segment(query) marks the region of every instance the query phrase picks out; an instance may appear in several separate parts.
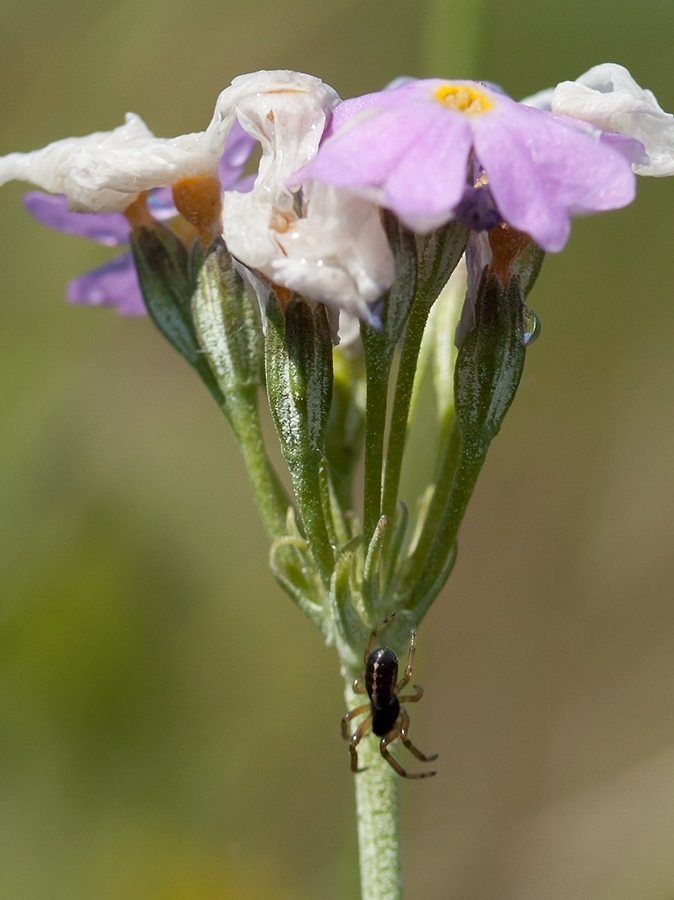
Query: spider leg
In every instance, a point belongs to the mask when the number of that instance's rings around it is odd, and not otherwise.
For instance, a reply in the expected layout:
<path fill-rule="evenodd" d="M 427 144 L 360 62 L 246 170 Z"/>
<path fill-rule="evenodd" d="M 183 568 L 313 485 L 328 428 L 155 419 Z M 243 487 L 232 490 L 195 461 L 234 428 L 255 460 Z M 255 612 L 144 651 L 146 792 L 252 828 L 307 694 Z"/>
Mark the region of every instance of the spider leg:
<path fill-rule="evenodd" d="M 351 757 L 351 770 L 355 773 L 365 771 L 365 769 L 358 767 L 357 747 L 371 725 L 372 717 L 368 716 L 360 725 L 351 738 L 349 745 L 349 749 Z M 364 708 L 369 708 L 369 704 L 368 706 Z"/>
<path fill-rule="evenodd" d="M 401 723 L 399 727 L 401 740 L 404 745 L 412 752 L 415 757 L 422 761 L 427 762 L 437 759 L 438 753 L 428 756 L 422 753 L 411 741 L 408 736 L 410 721 L 408 713 L 402 708 L 400 714 Z M 423 773 L 426 778 L 437 773 L 434 772 Z"/>
<path fill-rule="evenodd" d="M 412 625 L 410 633 L 410 640 L 407 665 L 403 677 L 396 686 L 396 693 L 405 687 L 409 682 L 411 678 L 416 646 L 416 626 Z"/>
<path fill-rule="evenodd" d="M 395 611 L 394 611 L 376 625 L 372 631 L 366 648 L 364 654 L 364 662 L 367 663 L 367 660 L 374 646 L 375 641 L 378 635 L 395 615 Z"/>
<path fill-rule="evenodd" d="M 404 778 L 430 778 L 436 772 L 406 772 L 397 760 L 392 757 L 388 749 L 388 745 L 398 737 L 402 739 L 406 746 L 408 746 L 409 738 L 403 739 L 402 729 L 405 722 L 403 716 L 403 721 L 400 725 L 396 723 L 386 736 L 379 741 L 379 751 L 389 765 L 400 775 Z M 407 723 L 409 725 L 409 718 Z"/>
<path fill-rule="evenodd" d="M 418 685 L 412 685 L 415 689 L 416 693 L 413 695 L 407 695 L 398 697 L 400 703 L 407 702 L 416 702 L 420 700 L 423 696 L 424 691 L 422 687 Z"/>
<path fill-rule="evenodd" d="M 379 741 L 379 748 L 382 756 L 401 777 L 409 777 L 407 772 L 403 768 L 391 754 L 388 749 L 388 745 L 399 736 L 399 730 L 397 726 L 393 726 L 395 727 L 385 736 Z"/>
<path fill-rule="evenodd" d="M 370 709 L 370 704 L 368 703 L 357 707 L 348 712 L 343 716 L 341 721 L 342 737 L 345 739 L 350 739 L 350 736 L 347 730 L 347 725 L 350 720 L 366 711 Z"/>
<path fill-rule="evenodd" d="M 361 672 L 356 678 L 353 683 L 352 688 L 354 693 L 359 694 L 366 694 L 366 688 L 363 683 L 365 678 L 365 673 Z"/>

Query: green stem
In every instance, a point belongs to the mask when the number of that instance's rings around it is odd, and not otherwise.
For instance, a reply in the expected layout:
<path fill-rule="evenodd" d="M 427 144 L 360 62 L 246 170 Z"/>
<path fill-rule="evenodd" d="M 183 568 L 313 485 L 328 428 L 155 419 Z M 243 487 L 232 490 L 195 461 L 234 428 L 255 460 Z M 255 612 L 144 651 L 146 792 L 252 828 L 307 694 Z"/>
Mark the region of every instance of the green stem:
<path fill-rule="evenodd" d="M 401 356 L 395 392 L 387 455 L 382 504 L 382 513 L 390 517 L 394 515 L 398 496 L 408 425 L 410 406 L 421 343 L 430 310 L 430 304 L 418 302 L 414 305 L 408 323 Z"/>
<path fill-rule="evenodd" d="M 413 585 L 405 605 L 415 606 L 423 599 L 423 614 L 433 598 L 426 596 L 431 585 L 437 585 L 438 574 L 442 570 L 456 540 L 459 529 L 486 457 L 486 449 L 459 447 L 459 441 L 450 440 L 450 453 L 455 445 L 458 452 L 453 482 L 440 516 L 434 518 L 433 527 L 424 528 L 426 540 L 422 549 L 421 544 L 416 549 L 420 551 L 418 558 L 415 550 L 412 567 L 406 574 L 407 583 Z M 452 435 L 459 433 L 457 427 Z M 442 583 L 436 588 L 439 592 Z"/>
<path fill-rule="evenodd" d="M 355 774 L 356 803 L 362 900 L 402 900 L 402 875 L 399 797 L 399 778 L 380 754 L 376 737 L 368 734 L 358 746 L 359 765 L 367 770 Z M 349 671 L 345 676 L 345 698 L 349 709 L 362 703 L 362 695 L 354 695 L 352 690 L 353 672 Z"/>
<path fill-rule="evenodd" d="M 330 541 L 326 523 L 326 516 L 322 501 L 322 491 L 319 464 L 315 460 L 313 465 L 305 460 L 296 463 L 288 462 L 289 469 L 305 535 L 325 587 L 329 586 L 334 566 L 334 552 Z"/>
<path fill-rule="evenodd" d="M 435 545 L 453 544 L 456 539 L 459 528 L 476 485 L 477 480 L 486 458 L 486 450 L 478 452 L 465 450 L 461 452 L 456 474 L 450 495 L 450 499 L 438 528 Z"/>
<path fill-rule="evenodd" d="M 383 454 L 386 419 L 388 384 L 391 360 L 382 358 L 368 353 L 368 346 L 366 343 L 366 370 L 367 388 L 365 438 L 363 523 L 364 545 L 368 546 L 381 515 Z"/>
<path fill-rule="evenodd" d="M 261 430 L 258 405 L 258 392 L 256 387 L 252 386 L 237 393 L 236 397 L 230 397 L 226 407 L 223 411 L 230 422 L 240 447 L 249 476 L 257 505 L 267 532 L 272 539 L 276 539 L 286 534 L 286 521 L 288 508 L 292 505 L 267 455 Z"/>
<path fill-rule="evenodd" d="M 454 425 L 451 431 L 446 431 L 446 441 L 433 488 L 433 495 L 424 522 L 422 531 L 412 555 L 412 564 L 416 571 L 418 564 L 425 559 L 433 542 L 444 511 L 450 499 L 450 490 L 458 462 L 460 447 L 460 436 L 458 426 Z"/>

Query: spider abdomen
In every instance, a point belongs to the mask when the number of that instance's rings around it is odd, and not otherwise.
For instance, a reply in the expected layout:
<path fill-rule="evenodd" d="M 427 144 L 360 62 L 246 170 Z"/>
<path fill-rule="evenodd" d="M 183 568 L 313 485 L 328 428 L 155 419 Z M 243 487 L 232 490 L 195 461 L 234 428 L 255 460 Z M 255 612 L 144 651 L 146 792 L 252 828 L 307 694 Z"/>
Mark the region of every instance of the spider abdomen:
<path fill-rule="evenodd" d="M 397 720 L 400 713 L 400 706 L 397 695 L 393 694 L 385 706 L 378 706 L 372 703 L 372 733 L 378 737 L 384 737 L 392 730 Z"/>

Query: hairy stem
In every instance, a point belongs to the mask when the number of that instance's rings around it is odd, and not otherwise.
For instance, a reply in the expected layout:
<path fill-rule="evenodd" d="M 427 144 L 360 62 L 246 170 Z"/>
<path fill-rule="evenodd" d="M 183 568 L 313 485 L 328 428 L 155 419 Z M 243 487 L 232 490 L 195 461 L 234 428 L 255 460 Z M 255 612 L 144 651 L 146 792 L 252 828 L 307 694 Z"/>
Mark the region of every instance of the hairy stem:
<path fill-rule="evenodd" d="M 382 513 L 390 517 L 394 515 L 397 501 L 407 434 L 410 407 L 418 358 L 424 331 L 430 308 L 427 304 L 417 303 L 413 309 L 408 322 L 402 353 L 395 393 L 386 465 L 382 504 Z"/>
<path fill-rule="evenodd" d="M 257 505 L 266 529 L 271 538 L 275 539 L 285 534 L 287 510 L 292 505 L 267 455 L 260 424 L 257 399 L 257 388 L 251 387 L 246 391 L 242 391 L 224 411 L 232 426 L 239 444 L 248 472 Z"/>
<path fill-rule="evenodd" d="M 322 503 L 319 466 L 317 462 L 309 463 L 305 462 L 295 465 L 289 462 L 289 469 L 302 522 L 308 543 L 324 584 L 329 585 L 334 565 L 334 555 L 327 528 L 325 511 Z"/>
<path fill-rule="evenodd" d="M 377 739 L 370 734 L 361 741 L 358 747 L 359 766 L 367 770 L 355 774 L 356 804 L 362 900 L 402 900 L 402 876 L 399 795 L 399 778 L 380 754 Z M 349 710 L 363 702 L 362 696 L 353 695 L 352 686 L 354 673 L 349 670 L 345 675 L 345 697 Z"/>

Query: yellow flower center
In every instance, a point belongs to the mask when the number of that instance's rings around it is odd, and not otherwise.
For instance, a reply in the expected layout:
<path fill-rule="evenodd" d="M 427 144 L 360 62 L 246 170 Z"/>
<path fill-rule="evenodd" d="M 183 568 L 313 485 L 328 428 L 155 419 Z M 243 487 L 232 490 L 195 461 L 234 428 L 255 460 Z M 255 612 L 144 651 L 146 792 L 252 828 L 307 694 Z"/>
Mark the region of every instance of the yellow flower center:
<path fill-rule="evenodd" d="M 451 110 L 469 115 L 475 115 L 485 113 L 493 107 L 494 103 L 490 96 L 473 85 L 467 84 L 455 84 L 447 83 L 435 88 L 433 94 L 435 99 Z"/>

